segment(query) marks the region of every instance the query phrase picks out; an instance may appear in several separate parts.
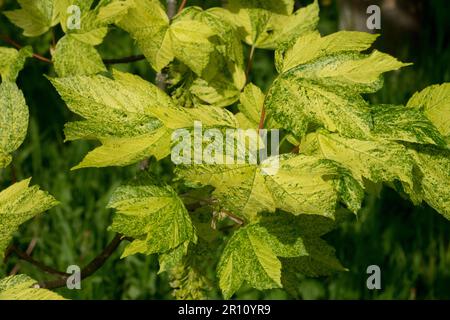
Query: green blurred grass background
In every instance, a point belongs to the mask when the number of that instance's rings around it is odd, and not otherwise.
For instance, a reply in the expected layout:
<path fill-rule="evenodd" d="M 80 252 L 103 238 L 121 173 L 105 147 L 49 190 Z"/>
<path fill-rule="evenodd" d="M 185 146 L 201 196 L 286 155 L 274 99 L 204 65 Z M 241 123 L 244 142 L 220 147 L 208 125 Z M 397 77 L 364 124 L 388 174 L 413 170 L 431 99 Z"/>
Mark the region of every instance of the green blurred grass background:
<path fill-rule="evenodd" d="M 28 136 L 22 147 L 16 152 L 13 163 L 18 179 L 33 177 L 32 182 L 47 190 L 61 202 L 59 206 L 23 226 L 13 241 L 24 250 L 33 237 L 39 239 L 32 257 L 64 271 L 71 264 L 84 265 L 104 248 L 113 235 L 107 228 L 111 221 L 112 212 L 105 208 L 111 193 L 120 183 L 132 177 L 137 172 L 137 166 L 121 168 L 70 170 L 96 144 L 89 142 L 64 143 L 63 124 L 73 118 L 43 74 L 53 75 L 53 70 L 39 61 L 29 59 L 17 82 L 23 91 L 30 109 L 30 123 Z M 379 197 L 367 196 L 364 208 L 356 219 L 346 222 L 326 237 L 336 249 L 338 257 L 350 271 L 327 278 L 305 279 L 297 286 L 301 299 L 450 299 L 450 223 L 427 206 L 415 207 L 388 188 L 384 188 Z M 378 93 L 368 97 L 372 102 L 402 104 L 416 91 L 432 84 L 450 81 L 449 19 L 446 15 L 450 12 L 449 1 L 431 0 L 426 3 L 419 37 L 415 41 L 396 44 L 396 55 L 403 61 L 415 62 L 413 66 L 386 76 L 385 87 Z M 65 297 L 76 299 L 172 299 L 166 275 L 157 275 L 158 266 L 155 256 L 133 256 L 120 261 L 120 249 L 99 271 L 82 283 L 82 290 L 58 289 Z M 100 49 L 104 58 L 119 57 L 139 53 L 130 38 L 119 30 L 113 29 Z M 266 89 L 276 75 L 273 66 L 273 53 L 257 49 L 252 81 Z M 0 34 L 7 34 L 21 43 L 32 44 L 37 52 L 46 54 L 52 35 L 47 34 L 37 39 L 27 39 L 20 35 L 20 31 L 0 16 Z M 338 14 L 336 1 L 321 1 L 322 8 L 320 29 L 324 35 L 337 31 Z M 243 287 L 235 297 L 239 299 L 283 299 L 289 297 L 279 289 L 261 292 Z M 369 291 L 366 287 L 366 267 L 373 264 L 379 265 L 382 272 L 382 290 Z M 117 67 L 123 70 L 136 73 L 151 81 L 155 76 L 145 61 Z M 11 170 L 0 171 L 0 190 L 11 184 Z M 43 275 L 27 264 L 22 262 L 20 271 L 42 280 Z M 0 268 L 0 277 L 6 276 L 18 260 L 12 258 Z M 163 175 L 161 166 L 153 163 L 151 167 L 154 174 Z M 188 1 L 193 4 L 215 5 L 220 1 Z M 12 0 L 5 0 L 3 8 L 17 7 Z M 383 35 L 376 46 L 383 49 Z M 391 30 L 381 30 L 386 35 Z"/>

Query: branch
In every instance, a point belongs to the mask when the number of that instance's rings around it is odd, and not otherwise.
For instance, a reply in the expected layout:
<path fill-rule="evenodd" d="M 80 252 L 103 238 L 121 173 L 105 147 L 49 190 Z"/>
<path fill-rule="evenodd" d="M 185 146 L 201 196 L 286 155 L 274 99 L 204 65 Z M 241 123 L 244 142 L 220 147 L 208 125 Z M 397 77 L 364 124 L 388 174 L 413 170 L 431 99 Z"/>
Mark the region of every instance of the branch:
<path fill-rule="evenodd" d="M 60 271 L 46 265 L 34 259 L 28 254 L 23 252 L 15 246 L 9 246 L 5 259 L 12 253 L 14 253 L 21 259 L 33 265 L 42 271 L 51 275 L 59 277 L 53 280 L 39 282 L 39 288 L 46 288 L 51 289 L 60 288 L 66 286 L 67 280 L 71 275 L 65 272 Z M 129 237 L 125 237 L 120 234 L 116 234 L 112 241 L 106 246 L 106 248 L 87 265 L 81 270 L 81 280 L 85 279 L 102 267 L 107 260 L 116 250 L 122 241 L 132 241 L 133 239 Z"/>
<path fill-rule="evenodd" d="M 123 240 L 130 240 L 130 238 L 124 237 L 120 234 L 116 234 L 116 235 L 113 239 L 101 253 L 97 256 L 85 267 L 81 271 L 81 280 L 85 279 L 94 273 L 103 266 L 106 261 L 115 251 Z M 67 280 L 70 275 L 66 274 L 58 279 L 38 283 L 40 288 L 54 289 L 66 286 Z"/>
<path fill-rule="evenodd" d="M 123 57 L 125 58 L 107 59 L 103 59 L 103 63 L 106 64 L 110 65 L 113 64 L 120 64 L 133 62 L 140 61 L 145 59 L 145 56 L 143 55 L 133 55 L 135 56 Z"/>
<path fill-rule="evenodd" d="M 15 253 L 20 259 L 29 263 L 33 265 L 42 271 L 49 274 L 54 275 L 65 276 L 69 276 L 67 273 L 59 271 L 42 263 L 38 261 L 37 261 L 28 254 L 22 251 L 13 245 L 10 249 L 10 253 Z"/>
<path fill-rule="evenodd" d="M 13 40 L 9 38 L 10 37 L 4 35 L 0 35 L 0 39 L 9 44 L 13 46 L 17 49 L 21 49 L 22 47 L 22 46 Z M 33 53 L 32 57 L 43 62 L 50 64 L 54 63 L 49 59 L 45 57 L 35 53 Z"/>
<path fill-rule="evenodd" d="M 179 13 L 183 10 L 187 3 L 187 0 L 183 0 L 178 10 L 178 14 Z"/>

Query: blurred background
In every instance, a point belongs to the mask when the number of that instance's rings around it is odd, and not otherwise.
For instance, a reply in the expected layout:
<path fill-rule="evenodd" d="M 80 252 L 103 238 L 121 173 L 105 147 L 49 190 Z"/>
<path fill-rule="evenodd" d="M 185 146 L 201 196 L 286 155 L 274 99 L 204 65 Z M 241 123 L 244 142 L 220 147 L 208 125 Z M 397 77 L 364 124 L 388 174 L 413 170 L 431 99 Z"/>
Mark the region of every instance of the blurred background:
<path fill-rule="evenodd" d="M 13 167 L 18 180 L 32 176 L 32 181 L 55 196 L 62 204 L 23 226 L 13 241 L 25 251 L 30 242 L 36 243 L 32 254 L 34 258 L 62 270 L 71 264 L 84 265 L 105 247 L 114 234 L 106 230 L 111 221 L 112 212 L 105 207 L 114 188 L 137 173 L 137 166 L 121 168 L 71 170 L 96 143 L 84 142 L 64 143 L 63 125 L 74 118 L 43 74 L 54 75 L 52 68 L 39 61 L 29 59 L 17 82 L 24 93 L 30 110 L 29 132 L 26 141 L 14 156 Z M 358 217 L 341 225 L 325 238 L 336 248 L 338 258 L 350 271 L 326 278 L 304 279 L 295 287 L 300 299 L 450 299 L 450 223 L 426 205 L 415 207 L 388 188 L 384 188 L 378 197 L 368 196 Z M 430 85 L 450 81 L 450 0 L 370 0 L 320 0 L 321 12 L 320 31 L 324 36 L 342 29 L 366 31 L 367 7 L 376 3 L 381 9 L 381 36 L 374 47 L 415 65 L 386 75 L 384 89 L 366 98 L 375 103 L 404 104 L 413 93 Z M 80 299 L 172 299 L 167 276 L 157 274 L 158 264 L 155 256 L 133 256 L 120 261 L 120 249 L 99 271 L 82 283 L 82 290 L 59 289 L 60 293 L 69 298 Z M 116 58 L 140 53 L 127 33 L 112 28 L 99 50 L 104 58 Z M 273 51 L 256 50 L 252 81 L 265 90 L 276 75 L 273 64 Z M 50 33 L 38 38 L 26 38 L 4 16 L 0 14 L 0 34 L 7 35 L 21 44 L 31 44 L 38 53 L 49 56 Z M 0 278 L 13 271 L 28 273 L 40 281 L 44 276 L 25 262 L 18 263 L 12 256 L 0 269 Z M 288 299 L 287 294 L 279 290 L 260 292 L 244 287 L 236 294 L 236 299 Z M 382 290 L 369 291 L 366 286 L 366 267 L 374 264 L 380 266 L 382 275 Z M 117 66 L 116 68 L 138 74 L 152 82 L 155 76 L 146 61 Z M 0 190 L 11 184 L 12 175 L 11 167 L 0 172 Z M 205 8 L 221 5 L 221 1 L 199 1 L 189 0 L 187 5 L 199 5 Z M 17 2 L 10 0 L 0 0 L 1 10 L 17 8 Z M 151 171 L 162 177 L 165 164 L 150 163 Z M 297 2 L 298 8 L 312 1 L 304 0 Z M 8 45 L 0 40 L 1 47 Z M 214 292 L 211 298 L 219 298 Z"/>

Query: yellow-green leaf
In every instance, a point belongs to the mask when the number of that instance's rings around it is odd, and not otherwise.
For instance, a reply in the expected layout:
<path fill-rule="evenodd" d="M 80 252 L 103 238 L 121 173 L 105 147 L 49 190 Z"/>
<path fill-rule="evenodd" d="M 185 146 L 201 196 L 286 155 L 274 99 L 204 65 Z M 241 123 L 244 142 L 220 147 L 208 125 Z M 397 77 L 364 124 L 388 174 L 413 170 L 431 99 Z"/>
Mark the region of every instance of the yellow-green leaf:
<path fill-rule="evenodd" d="M 403 106 L 381 105 L 370 106 L 374 122 L 374 136 L 387 140 L 400 141 L 423 144 L 432 144 L 445 146 L 445 141 L 439 132 L 436 128 L 420 109 L 407 108 Z"/>
<path fill-rule="evenodd" d="M 15 81 L 19 73 L 22 69 L 24 65 L 27 58 L 32 56 L 33 52 L 31 47 L 28 46 L 18 50 L 12 48 L 0 47 L 0 74 L 2 81 Z"/>
<path fill-rule="evenodd" d="M 92 45 L 80 41 L 72 35 L 67 35 L 58 41 L 53 58 L 54 66 L 59 77 L 66 77 L 80 75 L 90 75 L 106 71 L 106 67 L 104 65 L 100 55 Z"/>
<path fill-rule="evenodd" d="M 58 294 L 48 290 L 37 287 L 38 283 L 27 275 L 22 274 L 20 275 L 10 276 L 0 280 L 0 300 L 66 300 Z"/>
<path fill-rule="evenodd" d="M 283 50 L 283 47 L 276 51 L 276 62 L 277 70 L 281 73 L 300 65 L 311 61 L 326 54 L 330 54 L 348 51 L 357 51 L 359 52 L 368 49 L 379 35 L 362 32 L 348 31 L 340 31 L 324 37 L 321 37 L 317 31 L 298 38 L 295 43 L 291 45 L 288 49 Z"/>
<path fill-rule="evenodd" d="M 28 179 L 14 184 L 10 187 L 0 192 L 0 260 L 3 258 L 4 252 L 13 236 L 14 233 L 18 230 L 19 226 L 39 214 L 49 209 L 58 204 L 58 202 L 50 195 L 46 192 L 39 190 L 38 186 L 29 187 L 30 179 Z"/>
<path fill-rule="evenodd" d="M 408 107 L 423 108 L 426 115 L 439 131 L 446 139 L 448 144 L 450 141 L 450 83 L 445 83 L 441 85 L 435 85 L 428 87 L 422 91 L 415 94 L 409 101 L 407 105 Z"/>
<path fill-rule="evenodd" d="M 10 154 L 18 148 L 24 140 L 27 132 L 28 124 L 28 117 L 29 113 L 24 96 L 20 90 L 14 82 L 3 81 L 0 85 L 0 168 L 6 167 L 11 162 L 11 158 Z"/>
<path fill-rule="evenodd" d="M 409 153 L 414 160 L 418 171 L 416 175 L 421 178 L 417 180 L 418 194 L 419 198 L 423 198 L 429 205 L 445 217 L 450 220 L 450 152 L 433 146 L 415 146 L 408 149 Z"/>
<path fill-rule="evenodd" d="M 122 257 L 137 253 L 151 254 L 154 253 L 162 253 L 175 248 L 187 241 L 196 241 L 195 231 L 188 213 L 183 203 L 176 193 L 170 186 L 157 184 L 154 180 L 149 177 L 142 177 L 116 189 L 107 207 L 116 209 L 116 213 L 114 217 L 112 225 L 110 229 L 135 239 L 125 250 Z"/>
<path fill-rule="evenodd" d="M 56 0 L 17 0 L 21 6 L 21 9 L 3 12 L 14 24 L 23 29 L 23 35 L 30 37 L 35 37 L 41 35 L 50 29 L 49 28 L 55 25 L 59 22 L 57 18 L 58 13 L 55 7 Z"/>

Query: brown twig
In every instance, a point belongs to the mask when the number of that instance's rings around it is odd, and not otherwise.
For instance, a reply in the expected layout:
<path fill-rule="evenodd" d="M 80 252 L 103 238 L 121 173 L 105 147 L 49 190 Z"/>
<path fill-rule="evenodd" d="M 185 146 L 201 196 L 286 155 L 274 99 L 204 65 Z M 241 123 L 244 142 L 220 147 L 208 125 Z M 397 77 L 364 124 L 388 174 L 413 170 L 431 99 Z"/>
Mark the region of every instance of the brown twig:
<path fill-rule="evenodd" d="M 130 238 L 124 237 L 117 233 L 113 239 L 100 254 L 93 259 L 88 265 L 81 270 L 81 280 L 85 279 L 94 273 L 103 266 L 106 261 L 115 251 L 123 240 L 130 240 Z M 64 273 L 64 275 L 55 280 L 45 281 L 39 283 L 39 287 L 42 288 L 53 289 L 63 287 L 67 284 L 67 280 L 70 275 Z"/>
<path fill-rule="evenodd" d="M 30 257 L 37 243 L 37 237 L 33 237 L 28 246 L 25 253 Z M 16 263 L 16 264 L 11 271 L 9 275 L 15 275 L 19 272 L 21 265 L 20 267 L 20 263 Z"/>
<path fill-rule="evenodd" d="M 245 72 L 247 84 L 249 81 L 249 77 L 251 70 L 253 66 L 253 62 L 255 50 L 255 46 L 253 45 L 252 44 L 250 51 L 247 64 L 246 72 Z"/>
<path fill-rule="evenodd" d="M 180 13 L 185 7 L 187 3 L 187 0 L 183 0 L 178 10 L 178 13 Z"/>
<path fill-rule="evenodd" d="M 15 253 L 20 259 L 29 263 L 35 266 L 39 269 L 46 273 L 53 275 L 64 276 L 68 276 L 68 274 L 64 272 L 59 271 L 40 262 L 31 257 L 30 254 L 21 251 L 21 250 L 14 246 L 13 245 L 10 249 L 10 253 Z"/>
<path fill-rule="evenodd" d="M 0 39 L 7 43 L 8 43 L 13 46 L 17 49 L 21 49 L 22 47 L 22 46 L 13 40 L 8 37 L 9 36 L 0 35 Z M 53 62 L 49 59 L 45 57 L 35 53 L 33 53 L 32 56 L 36 59 L 46 63 L 52 64 Z"/>
<path fill-rule="evenodd" d="M 133 56 L 126 57 L 122 58 L 108 59 L 103 59 L 103 61 L 104 63 L 109 65 L 114 64 L 118 64 L 129 63 L 144 60 L 146 56 L 142 55 L 135 55 Z"/>

